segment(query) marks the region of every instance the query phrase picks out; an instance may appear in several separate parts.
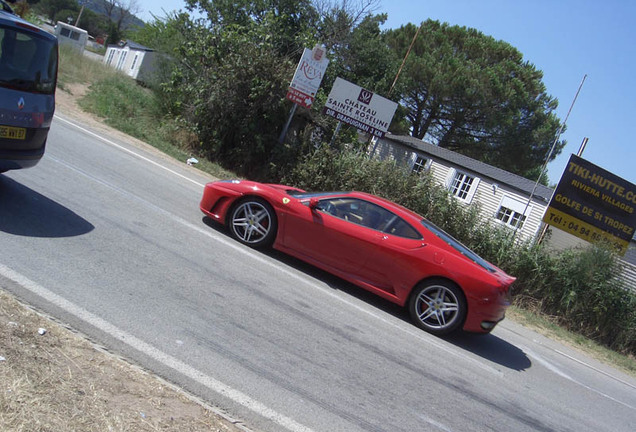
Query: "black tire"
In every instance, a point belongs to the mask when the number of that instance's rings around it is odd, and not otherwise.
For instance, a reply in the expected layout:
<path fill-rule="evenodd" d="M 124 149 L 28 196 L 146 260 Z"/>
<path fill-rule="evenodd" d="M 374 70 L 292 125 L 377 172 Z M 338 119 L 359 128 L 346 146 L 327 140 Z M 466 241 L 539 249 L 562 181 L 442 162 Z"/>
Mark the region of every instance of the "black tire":
<path fill-rule="evenodd" d="M 235 204 L 229 214 L 228 225 L 232 236 L 240 242 L 248 246 L 255 248 L 261 248 L 271 246 L 275 238 L 277 231 L 277 220 L 275 212 L 269 203 L 262 199 L 257 197 L 249 197 L 241 200 Z"/>
<path fill-rule="evenodd" d="M 448 281 L 444 280 L 429 280 L 418 285 L 414 290 L 410 298 L 409 305 L 409 311 L 412 319 L 417 326 L 434 335 L 446 335 L 454 332 L 460 329 L 464 322 L 467 311 L 467 306 L 464 294 L 459 287 Z"/>

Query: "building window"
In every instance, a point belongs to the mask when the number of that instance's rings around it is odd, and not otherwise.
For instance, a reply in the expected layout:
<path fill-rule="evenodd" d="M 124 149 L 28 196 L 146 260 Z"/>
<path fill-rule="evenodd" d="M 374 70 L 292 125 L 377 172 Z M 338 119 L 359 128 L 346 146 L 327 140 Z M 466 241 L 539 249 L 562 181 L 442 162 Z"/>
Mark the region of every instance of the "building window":
<path fill-rule="evenodd" d="M 117 64 L 116 69 L 120 70 L 123 68 L 125 60 L 127 55 L 127 51 L 122 51 L 121 53 L 120 51 L 120 56 Z"/>
<path fill-rule="evenodd" d="M 62 27 L 60 31 L 60 35 L 66 37 L 70 37 L 70 30 L 67 28 Z"/>
<path fill-rule="evenodd" d="M 79 41 L 80 37 L 80 34 L 78 32 L 72 31 L 71 30 L 70 37 L 73 40 Z"/>
<path fill-rule="evenodd" d="M 504 224 L 513 228 L 521 229 L 523 226 L 531 210 L 531 206 L 527 206 L 527 204 L 520 200 L 512 198 L 508 196 L 504 196 L 501 202 L 498 210 L 494 217 Z"/>
<path fill-rule="evenodd" d="M 511 209 L 504 207 L 500 207 L 498 212 L 496 218 L 503 222 L 503 223 L 512 227 L 522 228 L 525 221 L 526 217 L 519 213 L 518 213 Z"/>
<path fill-rule="evenodd" d="M 421 156 L 417 155 L 416 156 L 412 166 L 412 172 L 418 174 L 420 174 L 426 170 L 427 170 L 429 165 L 430 165 L 429 160 Z"/>
<path fill-rule="evenodd" d="M 474 188 L 476 185 L 475 178 L 468 175 L 459 171 L 455 171 L 449 190 L 450 190 L 451 194 L 464 201 L 470 201 L 474 192 Z"/>
<path fill-rule="evenodd" d="M 130 69 L 132 70 L 134 69 L 138 59 L 139 54 L 135 54 L 135 57 L 134 58 Z"/>

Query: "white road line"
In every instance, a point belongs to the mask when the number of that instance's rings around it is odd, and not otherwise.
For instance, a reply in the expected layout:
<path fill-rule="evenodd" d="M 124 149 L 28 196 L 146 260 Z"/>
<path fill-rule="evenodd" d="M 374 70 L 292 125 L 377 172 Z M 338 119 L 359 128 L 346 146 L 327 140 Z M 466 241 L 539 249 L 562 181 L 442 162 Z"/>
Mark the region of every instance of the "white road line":
<path fill-rule="evenodd" d="M 567 358 L 588 368 L 600 374 L 604 375 L 608 377 L 629 387 L 636 389 L 636 386 L 633 385 L 615 376 L 601 370 L 589 364 L 584 362 L 554 348 L 554 352 L 555 352 Z"/>
<path fill-rule="evenodd" d="M 636 407 L 632 406 L 596 389 L 581 382 L 573 378 L 562 371 L 556 366 L 547 360 L 535 353 L 530 350 L 526 347 L 519 346 L 527 355 L 531 357 L 536 361 L 541 364 L 549 370 L 558 375 L 569 381 L 601 396 L 610 400 L 633 410 L 636 410 Z"/>
<path fill-rule="evenodd" d="M 167 167 L 144 156 L 103 137 L 79 125 L 61 117 L 55 114 L 55 118 L 65 123 L 74 127 L 91 136 L 119 149 L 135 156 L 138 158 L 167 171 L 200 187 L 204 187 L 204 185 Z"/>
<path fill-rule="evenodd" d="M 606 376 L 612 379 L 629 387 L 636 389 L 636 386 L 619 378 L 616 376 L 601 370 L 583 361 L 565 353 L 557 349 L 551 347 L 536 340 L 532 341 L 540 346 L 544 347 L 546 349 L 556 353 L 569 359 L 598 373 Z M 509 328 L 502 326 L 501 328 L 519 337 L 526 338 L 522 334 Z M 521 345 L 517 347 L 521 349 Z"/>
<path fill-rule="evenodd" d="M 5 266 L 0 263 L 0 274 L 56 306 L 72 314 L 82 320 L 117 339 L 127 345 L 182 374 L 211 390 L 222 395 L 281 426 L 287 430 L 294 432 L 312 432 L 311 429 L 269 408 L 260 402 L 177 359 L 163 352 L 99 317 L 34 282 L 22 275 Z"/>

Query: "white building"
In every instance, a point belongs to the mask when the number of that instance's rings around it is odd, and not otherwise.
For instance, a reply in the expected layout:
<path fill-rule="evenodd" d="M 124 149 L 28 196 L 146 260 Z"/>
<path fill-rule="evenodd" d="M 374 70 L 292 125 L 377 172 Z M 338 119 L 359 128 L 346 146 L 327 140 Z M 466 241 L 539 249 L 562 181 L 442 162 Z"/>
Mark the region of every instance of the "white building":
<path fill-rule="evenodd" d="M 416 172 L 430 171 L 435 180 L 446 187 L 456 199 L 467 205 L 480 203 L 482 215 L 493 223 L 517 231 L 518 238 L 533 240 L 538 236 L 543 225 L 542 219 L 552 194 L 552 189 L 541 185 L 537 186 L 532 199 L 529 198 L 535 186 L 535 182 L 514 174 L 452 151 L 422 141 L 413 137 L 388 134 L 370 148 L 371 156 L 383 159 L 391 159 L 400 164 L 406 165 Z"/>
<path fill-rule="evenodd" d="M 121 71 L 138 81 L 146 83 L 152 81 L 152 78 L 155 73 L 158 66 L 157 61 L 158 55 L 154 50 L 133 42 L 129 41 L 121 44 L 108 46 L 104 58 L 104 63 L 109 66 Z"/>
<path fill-rule="evenodd" d="M 57 36 L 59 44 L 71 46 L 81 52 L 83 52 L 88 40 L 88 34 L 86 30 L 58 21 L 55 27 L 55 35 Z"/>

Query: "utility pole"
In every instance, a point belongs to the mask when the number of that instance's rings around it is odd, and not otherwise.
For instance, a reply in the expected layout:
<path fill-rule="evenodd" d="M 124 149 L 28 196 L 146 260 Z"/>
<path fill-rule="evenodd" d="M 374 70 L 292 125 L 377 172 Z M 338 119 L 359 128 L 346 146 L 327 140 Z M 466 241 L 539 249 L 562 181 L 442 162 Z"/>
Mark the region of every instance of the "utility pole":
<path fill-rule="evenodd" d="M 85 6 L 83 5 L 82 5 L 79 13 L 75 23 L 75 27 L 77 27 L 79 23 L 81 17 Z"/>
<path fill-rule="evenodd" d="M 533 198 L 541 178 L 545 171 L 560 137 L 566 124 L 572 110 L 580 92 L 585 81 L 587 77 L 587 74 L 585 74 L 580 84 L 564 121 L 561 125 L 558 131 L 552 146 L 548 154 L 540 172 L 529 197 L 527 202 L 521 219 L 526 216 L 527 211 Z M 519 223 L 517 223 L 514 230 L 512 238 L 514 242 L 518 230 Z"/>

